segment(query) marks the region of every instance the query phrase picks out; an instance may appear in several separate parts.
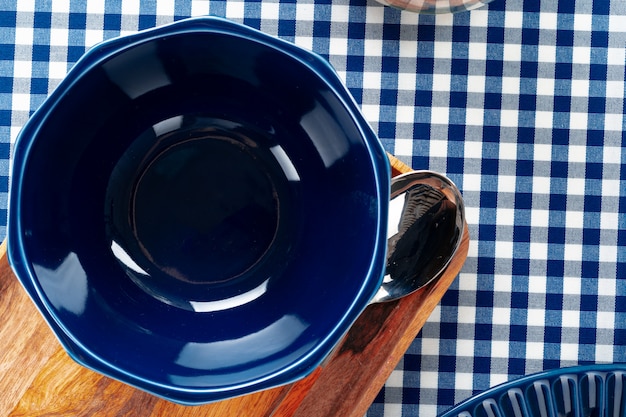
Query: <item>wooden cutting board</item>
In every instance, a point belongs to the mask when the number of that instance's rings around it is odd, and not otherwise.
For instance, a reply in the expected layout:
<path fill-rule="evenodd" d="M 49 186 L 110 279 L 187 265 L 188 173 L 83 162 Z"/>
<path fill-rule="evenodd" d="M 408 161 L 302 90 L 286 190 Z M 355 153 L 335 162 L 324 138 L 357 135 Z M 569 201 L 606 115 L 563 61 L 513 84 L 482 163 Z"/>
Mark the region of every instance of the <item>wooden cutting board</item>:
<path fill-rule="evenodd" d="M 0 416 L 61 416 L 196 417 L 280 417 L 284 416 L 305 417 L 362 417 L 385 382 L 445 292 L 458 274 L 466 258 L 469 245 L 469 235 L 466 227 L 460 249 L 441 279 L 400 300 L 369 306 L 362 314 L 328 360 L 305 379 L 292 384 L 208 405 L 190 407 L 174 404 L 84 368 L 69 358 L 13 274 L 6 258 L 6 241 L 0 248 Z M 411 169 L 389 154 L 394 176 Z"/>

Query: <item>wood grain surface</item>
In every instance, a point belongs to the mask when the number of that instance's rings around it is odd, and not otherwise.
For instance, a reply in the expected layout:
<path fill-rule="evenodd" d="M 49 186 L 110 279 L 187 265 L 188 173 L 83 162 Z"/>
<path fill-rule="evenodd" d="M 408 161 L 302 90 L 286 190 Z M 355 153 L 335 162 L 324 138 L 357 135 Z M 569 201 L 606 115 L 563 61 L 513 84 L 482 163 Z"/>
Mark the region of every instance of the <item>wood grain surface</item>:
<path fill-rule="evenodd" d="M 371 305 L 361 315 L 327 361 L 306 378 L 292 384 L 212 404 L 191 407 L 174 404 L 84 368 L 69 358 L 13 274 L 6 258 L 6 242 L 0 246 L 0 363 L 0 416 L 58 416 L 77 416 L 216 417 L 362 417 L 373 400 L 449 286 L 458 274 L 466 258 L 469 245 L 469 236 L 466 228 L 460 250 L 440 279 L 401 300 Z M 411 169 L 389 154 L 393 176 Z"/>

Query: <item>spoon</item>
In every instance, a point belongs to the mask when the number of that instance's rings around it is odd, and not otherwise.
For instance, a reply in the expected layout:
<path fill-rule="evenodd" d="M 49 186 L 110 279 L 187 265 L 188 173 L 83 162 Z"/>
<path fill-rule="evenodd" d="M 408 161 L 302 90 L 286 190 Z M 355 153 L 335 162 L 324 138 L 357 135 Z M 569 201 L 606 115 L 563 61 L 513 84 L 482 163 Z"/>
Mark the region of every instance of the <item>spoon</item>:
<path fill-rule="evenodd" d="M 370 303 L 375 303 L 395 300 L 414 292 L 441 276 L 459 248 L 465 225 L 464 203 L 458 188 L 444 175 L 431 171 L 414 171 L 392 178 L 389 210 L 386 270 L 381 287 Z"/>

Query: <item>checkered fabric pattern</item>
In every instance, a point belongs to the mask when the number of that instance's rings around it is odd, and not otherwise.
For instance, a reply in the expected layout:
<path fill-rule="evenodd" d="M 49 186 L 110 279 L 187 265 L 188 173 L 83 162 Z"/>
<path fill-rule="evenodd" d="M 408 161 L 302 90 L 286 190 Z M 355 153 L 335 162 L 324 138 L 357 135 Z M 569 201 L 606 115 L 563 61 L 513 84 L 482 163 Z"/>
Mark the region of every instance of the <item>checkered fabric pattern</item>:
<path fill-rule="evenodd" d="M 88 0 L 82 1 L 0 0 L 0 234 L 4 237 L 11 145 L 24 123 L 87 48 L 105 39 L 195 15 L 211 14 L 227 17 L 313 50 L 330 60 L 378 134 L 386 149 L 414 167 L 433 169 L 447 174 L 464 193 L 471 236 L 470 253 L 462 271 L 368 411 L 367 417 L 434 416 L 473 394 L 510 379 L 541 370 L 583 363 L 626 362 L 626 183 L 625 120 L 626 2 L 619 0 L 575 0 L 548 1 L 496 0 L 482 8 L 453 15 L 417 15 L 385 7 L 370 0 L 157 0 L 140 1 Z"/>

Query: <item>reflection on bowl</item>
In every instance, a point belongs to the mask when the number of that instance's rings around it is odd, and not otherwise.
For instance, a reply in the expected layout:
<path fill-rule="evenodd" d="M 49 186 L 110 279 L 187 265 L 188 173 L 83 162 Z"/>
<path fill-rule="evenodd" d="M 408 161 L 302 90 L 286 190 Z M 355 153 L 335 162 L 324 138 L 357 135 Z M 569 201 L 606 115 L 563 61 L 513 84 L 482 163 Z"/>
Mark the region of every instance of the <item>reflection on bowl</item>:
<path fill-rule="evenodd" d="M 214 401 L 286 383 L 308 375 L 327 355 L 377 291 L 384 267 L 389 174 L 386 154 L 342 83 L 326 61 L 293 45 L 223 19 L 206 17 L 186 20 L 124 38 L 104 42 L 87 53 L 25 126 L 15 146 L 9 220 L 9 257 L 16 274 L 72 357 L 85 366 L 174 401 L 190 404 Z"/>

